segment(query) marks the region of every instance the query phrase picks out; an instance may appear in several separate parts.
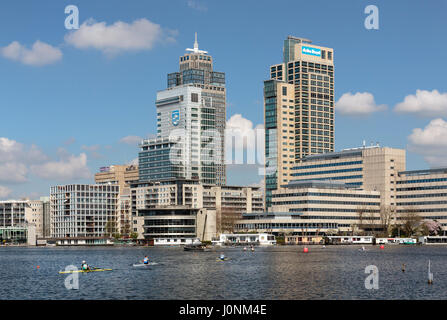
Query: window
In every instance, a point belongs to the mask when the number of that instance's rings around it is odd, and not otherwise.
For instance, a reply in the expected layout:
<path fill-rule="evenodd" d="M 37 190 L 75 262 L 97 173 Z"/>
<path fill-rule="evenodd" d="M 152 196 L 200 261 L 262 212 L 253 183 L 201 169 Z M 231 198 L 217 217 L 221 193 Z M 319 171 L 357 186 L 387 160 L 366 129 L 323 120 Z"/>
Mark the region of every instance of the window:
<path fill-rule="evenodd" d="M 287 87 L 282 87 L 282 95 L 287 95 Z"/>
<path fill-rule="evenodd" d="M 198 102 L 198 94 L 196 93 L 191 93 L 191 102 Z"/>

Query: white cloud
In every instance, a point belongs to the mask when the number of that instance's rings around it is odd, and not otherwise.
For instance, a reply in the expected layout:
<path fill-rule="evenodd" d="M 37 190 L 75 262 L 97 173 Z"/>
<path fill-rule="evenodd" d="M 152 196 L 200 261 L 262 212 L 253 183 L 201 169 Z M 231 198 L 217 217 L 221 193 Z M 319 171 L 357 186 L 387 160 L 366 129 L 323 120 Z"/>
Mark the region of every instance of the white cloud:
<path fill-rule="evenodd" d="M 44 179 L 62 181 L 66 180 L 87 179 L 91 177 L 91 173 L 87 165 L 87 156 L 85 153 L 81 153 L 79 156 L 71 155 L 58 161 L 50 161 L 40 165 L 35 165 L 31 166 L 32 172 L 37 176 Z"/>
<path fill-rule="evenodd" d="M 18 183 L 22 183 L 27 181 L 28 168 L 22 163 L 8 162 L 6 163 L 0 163 L 0 181 L 7 182 Z"/>
<path fill-rule="evenodd" d="M 227 164 L 241 164 L 243 153 L 246 152 L 246 159 L 245 164 L 258 164 L 263 165 L 264 161 L 264 156 L 265 134 L 263 125 L 259 124 L 254 127 L 252 121 L 245 118 L 240 114 L 235 114 L 226 122 L 225 155 Z"/>
<path fill-rule="evenodd" d="M 447 166 L 447 122 L 440 118 L 431 121 L 424 129 L 418 128 L 413 129 L 412 133 L 408 138 L 409 143 L 408 150 L 419 154 L 423 155 L 425 160 L 433 167 L 436 166 Z"/>
<path fill-rule="evenodd" d="M 41 163 L 47 160 L 49 158 L 39 150 L 37 146 L 33 145 L 28 147 L 16 141 L 4 137 L 0 137 L 0 181 L 15 183 L 27 182 L 28 167 L 30 164 Z"/>
<path fill-rule="evenodd" d="M 373 94 L 366 92 L 358 92 L 354 94 L 349 92 L 342 95 L 336 103 L 336 111 L 342 115 L 365 116 L 375 112 L 386 110 L 386 105 L 376 105 Z"/>
<path fill-rule="evenodd" d="M 0 48 L 0 52 L 2 56 L 11 60 L 18 61 L 24 64 L 34 66 L 42 66 L 54 63 L 62 59 L 62 54 L 61 50 L 57 48 L 45 43 L 38 40 L 33 45 L 31 49 L 27 49 L 27 48 L 16 41 L 13 42 L 6 47 Z"/>
<path fill-rule="evenodd" d="M 125 137 L 124 137 L 119 140 L 120 143 L 124 143 L 133 146 L 137 146 L 143 139 L 143 138 L 139 136 L 134 136 L 130 135 Z"/>
<path fill-rule="evenodd" d="M 399 103 L 395 106 L 394 111 L 401 113 L 408 113 L 426 117 L 447 116 L 447 93 L 441 93 L 437 90 L 430 91 L 424 90 L 416 90 L 416 95 L 407 95 L 404 99 L 404 101 Z"/>
<path fill-rule="evenodd" d="M 130 23 L 118 21 L 111 25 L 107 26 L 105 22 L 97 22 L 91 19 L 83 23 L 78 30 L 72 31 L 65 36 L 65 41 L 70 44 L 79 49 L 87 49 L 91 48 L 99 50 L 108 55 L 112 55 L 126 51 L 132 51 L 149 50 L 153 48 L 156 43 L 166 41 L 175 41 L 176 31 L 167 30 L 162 28 L 161 26 L 143 18 Z"/>
<path fill-rule="evenodd" d="M 12 192 L 10 189 L 4 186 L 0 186 L 0 199 L 4 199 L 8 197 Z"/>

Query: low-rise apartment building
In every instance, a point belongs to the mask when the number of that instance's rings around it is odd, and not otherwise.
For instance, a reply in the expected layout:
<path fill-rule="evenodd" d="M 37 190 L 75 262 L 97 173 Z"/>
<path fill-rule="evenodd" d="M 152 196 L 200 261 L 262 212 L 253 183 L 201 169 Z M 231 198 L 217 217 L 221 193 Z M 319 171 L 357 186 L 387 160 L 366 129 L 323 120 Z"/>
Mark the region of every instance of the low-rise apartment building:
<path fill-rule="evenodd" d="M 54 186 L 50 188 L 51 238 L 74 238 L 81 239 L 106 237 L 117 231 L 116 228 L 116 217 L 119 194 L 119 185 L 97 184 L 70 184 L 66 185 Z"/>

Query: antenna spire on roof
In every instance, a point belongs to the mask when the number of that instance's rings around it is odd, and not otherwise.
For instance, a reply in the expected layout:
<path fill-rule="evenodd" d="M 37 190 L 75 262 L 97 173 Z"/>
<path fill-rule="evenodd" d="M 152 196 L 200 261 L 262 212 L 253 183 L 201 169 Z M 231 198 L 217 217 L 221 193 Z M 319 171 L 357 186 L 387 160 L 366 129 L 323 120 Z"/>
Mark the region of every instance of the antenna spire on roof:
<path fill-rule="evenodd" d="M 195 32 L 195 36 L 194 49 L 195 51 L 198 50 L 198 45 L 197 36 L 197 32 Z"/>
<path fill-rule="evenodd" d="M 207 51 L 199 50 L 197 38 L 197 32 L 195 32 L 195 40 L 193 49 L 187 48 L 186 51 L 190 51 L 194 53 L 201 53 L 205 54 L 209 53 Z"/>

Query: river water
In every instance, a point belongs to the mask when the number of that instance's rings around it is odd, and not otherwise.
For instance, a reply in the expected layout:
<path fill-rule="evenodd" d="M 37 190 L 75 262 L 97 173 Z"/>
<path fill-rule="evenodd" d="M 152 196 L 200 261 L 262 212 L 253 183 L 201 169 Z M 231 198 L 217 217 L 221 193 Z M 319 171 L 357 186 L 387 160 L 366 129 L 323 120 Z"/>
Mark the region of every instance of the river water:
<path fill-rule="evenodd" d="M 221 248 L 206 252 L 186 252 L 180 247 L 69 247 L 0 247 L 0 299 L 80 299 L 84 300 L 103 299 L 196 299 L 200 300 L 219 299 L 447 299 L 447 246 L 387 246 L 382 250 L 377 246 L 365 246 L 366 252 L 359 251 L 360 246 L 309 246 L 309 253 L 303 253 L 303 246 L 288 246 L 256 247 L 254 252 L 245 252 L 240 248 Z M 65 285 L 67 274 L 58 274 L 69 265 L 79 266 L 83 259 L 92 266 L 114 269 L 110 272 L 78 273 L 78 290 L 68 290 Z M 378 268 L 378 289 L 366 289 L 365 280 L 368 276 L 364 269 L 371 264 Z M 132 267 L 146 255 L 159 264 L 148 267 Z M 429 258 L 434 281 L 432 286 L 427 284 Z M 215 259 L 223 252 L 230 260 L 222 262 Z M 401 271 L 405 263 L 405 272 Z"/>

